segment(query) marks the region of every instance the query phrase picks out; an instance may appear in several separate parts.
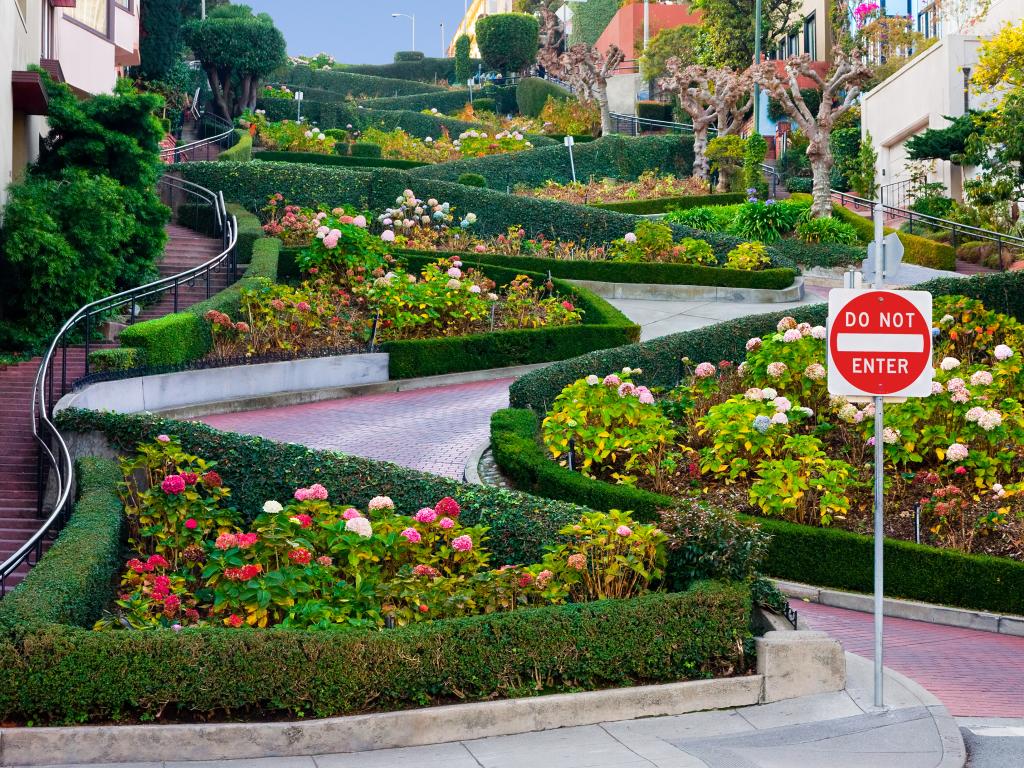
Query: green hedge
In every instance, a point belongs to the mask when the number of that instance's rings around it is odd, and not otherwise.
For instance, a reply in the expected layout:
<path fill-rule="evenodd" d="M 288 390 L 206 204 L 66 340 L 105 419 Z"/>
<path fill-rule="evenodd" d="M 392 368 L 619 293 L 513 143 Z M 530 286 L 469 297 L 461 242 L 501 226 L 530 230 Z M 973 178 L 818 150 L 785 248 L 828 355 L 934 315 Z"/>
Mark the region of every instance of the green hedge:
<path fill-rule="evenodd" d="M 523 115 L 536 118 L 540 115 L 549 97 L 568 100 L 574 98 L 570 92 L 559 86 L 545 79 L 533 77 L 521 79 L 516 89 L 516 99 L 519 112 Z"/>
<path fill-rule="evenodd" d="M 112 580 L 121 562 L 121 537 L 124 515 L 116 487 L 123 477 L 116 462 L 95 458 L 82 458 L 77 463 L 78 500 L 70 520 L 46 554 L 19 585 L 0 602 L 0 633 L 20 633 L 32 627 L 46 624 L 89 625 L 96 620 L 109 602 Z"/>
<path fill-rule="evenodd" d="M 948 271 L 956 271 L 956 253 L 954 248 L 950 245 L 903 232 L 897 232 L 905 250 L 903 262 Z M 833 215 L 850 224 L 855 228 L 862 243 L 872 242 L 874 235 L 874 226 L 872 221 L 838 204 L 833 204 Z M 797 193 L 792 195 L 792 199 L 811 200 L 810 195 Z M 887 227 L 884 232 L 887 234 L 898 231 Z"/>
<path fill-rule="evenodd" d="M 626 137 L 614 135 L 602 138 L 573 148 L 577 179 L 585 180 L 591 178 L 609 178 L 633 180 L 652 167 L 686 177 L 692 173 L 693 153 L 692 137 L 670 136 Z M 550 140 L 553 146 L 541 147 L 534 137 L 530 137 L 536 148 L 528 154 L 512 153 L 460 160 L 419 169 L 412 174 L 417 177 L 455 181 L 461 173 L 472 172 L 485 176 L 493 188 L 514 187 L 521 184 L 531 187 L 541 186 L 550 180 L 565 184 L 573 179 L 567 148 Z"/>
<path fill-rule="evenodd" d="M 254 245 L 259 240 L 265 237 L 259 217 L 248 211 L 242 206 L 236 203 L 226 203 L 227 213 L 236 217 L 238 227 L 237 238 L 236 256 L 238 264 L 247 264 L 251 261 Z"/>
<path fill-rule="evenodd" d="M 462 87 L 439 93 L 429 93 L 368 99 L 360 103 L 367 109 L 382 110 L 405 110 L 418 111 L 436 109 L 443 113 L 457 112 L 471 102 L 468 88 Z M 474 104 L 481 99 L 492 99 L 497 110 L 504 114 L 518 112 L 514 87 L 487 85 L 482 88 L 474 88 L 473 95 Z"/>
<path fill-rule="evenodd" d="M 459 253 L 458 257 L 467 265 L 487 270 L 492 265 L 515 270 L 549 273 L 554 277 L 570 280 L 588 280 L 606 282 L 712 286 L 773 289 L 782 289 L 792 285 L 796 274 L 794 270 L 787 268 L 778 268 L 759 271 L 748 271 L 693 265 L 604 261 L 571 261 L 525 256 L 514 257 L 495 254 Z M 402 250 L 396 253 L 438 258 L 448 254 L 431 251 Z"/>
<path fill-rule="evenodd" d="M 90 352 L 88 357 L 89 371 L 95 373 L 107 371 L 132 369 L 143 365 L 144 357 L 141 350 L 133 347 L 115 347 L 101 349 Z"/>
<path fill-rule="evenodd" d="M 412 80 L 430 82 L 437 80 L 453 82 L 455 75 L 455 60 L 451 58 L 436 58 L 426 57 L 420 61 L 414 62 L 397 62 L 385 64 L 334 64 L 336 70 L 386 78 Z M 473 70 L 475 72 L 480 59 L 471 60 Z"/>
<path fill-rule="evenodd" d="M 550 239 L 607 243 L 633 230 L 640 219 L 635 216 L 574 204 L 506 194 L 496 190 L 468 187 L 453 181 L 429 179 L 414 175 L 426 169 L 421 168 L 408 172 L 392 169 L 359 171 L 352 169 L 282 163 L 198 163 L 175 164 L 172 170 L 189 180 L 223 192 L 226 199 L 240 202 L 252 211 L 262 207 L 270 195 L 279 192 L 291 203 L 307 206 L 347 204 L 374 211 L 389 207 L 404 189 L 411 188 L 422 197 L 433 197 L 450 202 L 459 213 L 476 212 L 480 218 L 473 231 L 482 235 L 504 234 L 511 226 L 535 226 L 530 236 L 542 234 Z M 730 235 L 702 232 L 679 225 L 672 226 L 676 238 L 693 237 L 707 240 L 720 260 L 743 240 Z M 774 266 L 791 267 L 791 263 L 769 246 Z"/>
<path fill-rule="evenodd" d="M 318 165 L 371 168 L 376 167 L 406 169 L 419 167 L 427 164 L 422 162 L 357 155 L 341 155 L 304 152 L 274 151 L 261 151 L 254 154 L 254 160 L 265 162 L 285 162 Z"/>
<path fill-rule="evenodd" d="M 303 91 L 307 87 L 331 91 L 345 97 L 363 98 L 384 97 L 447 91 L 445 87 L 428 83 L 409 80 L 383 77 L 333 69 L 329 70 L 317 70 L 304 65 L 296 65 L 285 75 L 284 80 L 289 86 L 296 86 Z"/>
<path fill-rule="evenodd" d="M 721 193 L 715 194 L 667 197 L 644 200 L 604 203 L 595 202 L 590 205 L 604 209 L 639 215 L 665 213 L 672 210 L 679 210 L 705 206 L 731 205 L 745 202 L 746 196 L 741 193 Z"/>
<path fill-rule="evenodd" d="M 1009 559 L 966 554 L 887 538 L 885 542 L 885 595 L 988 611 L 1024 614 L 1024 564 Z M 610 484 L 586 478 L 549 460 L 539 441 L 539 419 L 532 410 L 509 409 L 493 414 L 491 425 L 492 451 L 500 468 L 519 488 L 550 498 L 582 504 L 595 509 L 630 509 L 641 519 L 656 520 L 658 511 L 676 503 L 670 497 L 627 486 Z M 873 538 L 839 530 L 805 526 L 774 519 L 754 518 L 772 537 L 763 573 L 774 577 L 826 587 L 864 592 L 873 590 Z"/>
<path fill-rule="evenodd" d="M 276 279 L 281 241 L 275 238 L 261 237 L 253 241 L 249 266 L 239 281 L 202 302 L 196 304 L 184 311 L 130 325 L 121 332 L 119 339 L 121 346 L 139 349 L 139 362 L 151 367 L 178 366 L 201 358 L 209 352 L 212 342 L 210 326 L 202 315 L 212 309 L 237 316 L 240 303 L 240 291 L 254 278 Z"/>
<path fill-rule="evenodd" d="M 367 142 L 355 142 L 349 148 L 349 155 L 353 157 L 371 158 L 378 159 L 382 158 L 382 151 L 381 146 Z"/>
<path fill-rule="evenodd" d="M 862 245 L 847 245 L 835 243 L 805 243 L 797 239 L 784 238 L 772 244 L 773 249 L 787 260 L 802 267 L 819 267 L 830 268 L 853 265 L 859 265 L 866 257 L 866 248 Z"/>
<path fill-rule="evenodd" d="M 218 159 L 226 161 L 242 162 L 251 160 L 252 156 L 253 141 L 250 133 L 246 130 L 236 128 L 235 132 L 237 139 L 233 145 L 219 154 Z"/>

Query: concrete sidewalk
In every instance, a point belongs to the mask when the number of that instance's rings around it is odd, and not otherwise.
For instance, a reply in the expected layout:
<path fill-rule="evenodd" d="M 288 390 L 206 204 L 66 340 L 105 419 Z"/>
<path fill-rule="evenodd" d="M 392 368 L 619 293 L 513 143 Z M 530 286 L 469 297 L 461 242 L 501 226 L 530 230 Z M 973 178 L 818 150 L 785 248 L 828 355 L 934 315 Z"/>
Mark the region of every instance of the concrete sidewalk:
<path fill-rule="evenodd" d="M 847 690 L 750 707 L 626 721 L 418 747 L 357 753 L 208 762 L 175 762 L 172 755 L 163 755 L 164 761 L 109 765 L 105 768 L 519 768 L 763 768 L 961 768 L 965 762 L 964 745 L 956 723 L 934 697 L 913 682 L 896 673 L 886 674 L 886 711 L 875 710 L 872 705 L 872 666 L 865 660 L 847 653 Z"/>

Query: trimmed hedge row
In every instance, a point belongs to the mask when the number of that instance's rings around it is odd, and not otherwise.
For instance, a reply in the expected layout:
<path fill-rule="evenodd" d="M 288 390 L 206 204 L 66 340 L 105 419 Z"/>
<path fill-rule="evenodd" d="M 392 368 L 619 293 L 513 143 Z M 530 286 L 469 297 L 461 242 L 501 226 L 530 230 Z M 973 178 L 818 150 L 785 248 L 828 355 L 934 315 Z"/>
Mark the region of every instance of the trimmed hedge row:
<path fill-rule="evenodd" d="M 1024 614 L 1024 564 L 1009 559 L 969 554 L 889 539 L 885 541 L 885 592 L 889 596 L 1013 614 Z M 541 496 L 582 504 L 595 509 L 630 509 L 639 519 L 656 520 L 658 511 L 675 505 L 675 499 L 636 488 L 589 479 L 549 460 L 539 442 L 539 417 L 531 410 L 509 409 L 493 414 L 491 424 L 492 451 L 500 468 L 518 487 Z M 772 536 L 763 572 L 773 577 L 851 591 L 870 592 L 873 587 L 873 538 L 841 530 L 799 525 L 775 519 L 753 518 Z"/>
<path fill-rule="evenodd" d="M 236 216 L 238 228 L 237 234 L 236 257 L 238 264 L 249 264 L 251 260 L 255 243 L 265 237 L 259 217 L 247 210 L 237 203 L 226 203 L 227 214 Z"/>
<path fill-rule="evenodd" d="M 548 273 L 554 277 L 570 280 L 588 280 L 606 282 L 714 286 L 749 288 L 780 289 L 792 286 L 796 273 L 794 269 L 776 268 L 759 271 L 747 271 L 704 266 L 647 262 L 585 261 L 571 261 L 525 256 L 506 256 L 498 254 L 456 253 L 411 250 L 405 249 L 395 254 L 412 254 L 436 258 L 455 254 L 467 265 L 487 269 L 492 265 L 517 270 Z"/>
<path fill-rule="evenodd" d="M 835 243 L 805 243 L 797 239 L 785 238 L 779 240 L 772 244 L 774 250 L 788 260 L 803 267 L 817 267 L 830 268 L 854 265 L 859 265 L 866 257 L 866 248 L 862 245 L 847 245 Z"/>
<path fill-rule="evenodd" d="M 604 203 L 588 203 L 592 206 L 631 214 L 642 215 L 665 213 L 672 210 L 680 210 L 705 206 L 731 205 L 741 203 L 747 198 L 741 193 L 720 193 L 715 194 L 667 197 L 644 200 Z"/>
<path fill-rule="evenodd" d="M 317 70 L 304 65 L 296 65 L 285 75 L 284 80 L 289 86 L 297 86 L 302 89 L 307 86 L 330 91 L 345 97 L 358 97 L 367 98 L 428 93 L 433 92 L 441 93 L 448 91 L 445 87 L 424 82 L 362 74 L 349 71 L 329 70 Z"/>
<path fill-rule="evenodd" d="M 521 377 L 509 388 L 512 407 L 544 410 L 567 384 L 592 373 L 614 371 L 626 366 L 643 368 L 646 386 L 674 387 L 680 376 L 680 361 L 684 356 L 696 361 L 742 360 L 745 356 L 745 343 L 750 337 L 759 336 L 773 328 L 781 317 L 788 315 L 813 325 L 825 325 L 828 306 L 823 303 L 767 314 L 738 318 L 706 328 L 669 335 L 638 344 L 594 353 L 556 363 Z M 983 301 L 987 308 L 1024 320 L 1024 274 L 1009 272 L 962 278 L 941 278 L 918 285 L 916 289 L 929 291 L 936 295 L 963 295 Z"/>
<path fill-rule="evenodd" d="M 253 140 L 251 134 L 246 130 L 236 128 L 235 132 L 237 139 L 231 147 L 220 152 L 218 160 L 242 162 L 247 161 L 252 159 Z"/>
<path fill-rule="evenodd" d="M 427 164 L 421 162 L 406 160 L 373 157 L 356 154 L 352 155 L 339 155 L 308 152 L 270 151 L 264 150 L 254 154 L 253 159 L 262 162 L 285 162 L 318 165 L 370 168 L 376 167 L 406 169 L 419 167 Z"/>
<path fill-rule="evenodd" d="M 206 300 L 183 311 L 128 326 L 120 334 L 119 341 L 122 346 L 140 349 L 141 363 L 151 367 L 176 366 L 201 358 L 210 350 L 212 343 L 210 325 L 202 315 L 212 309 L 236 315 L 239 309 L 241 289 L 257 278 L 276 279 L 281 241 L 275 238 L 261 237 L 253 241 L 249 266 L 239 281 Z"/>
<path fill-rule="evenodd" d="M 444 114 L 460 110 L 470 102 L 469 90 L 463 87 L 440 93 L 429 93 L 368 99 L 361 102 L 364 108 L 378 110 L 406 110 L 417 111 L 437 109 Z M 494 99 L 496 110 L 503 114 L 517 112 L 514 87 L 488 85 L 481 88 L 474 89 L 473 96 L 474 103 L 480 99 Z"/>
<path fill-rule="evenodd" d="M 82 458 L 77 464 L 78 499 L 74 514 L 57 539 L 37 565 L 29 571 L 24 581 L 0 602 L 0 633 L 17 635 L 33 627 L 47 624 L 90 625 L 109 602 L 112 579 L 121 562 L 121 536 L 124 518 L 122 505 L 116 489 L 123 476 L 116 462 L 97 458 Z"/>
<path fill-rule="evenodd" d="M 226 199 L 237 201 L 253 210 L 260 208 L 271 194 L 281 192 L 288 202 L 305 206 L 348 204 L 373 211 L 393 205 L 395 197 L 409 187 L 423 197 L 433 197 L 450 202 L 460 212 L 476 212 L 480 217 L 473 230 L 482 236 L 506 233 L 509 227 L 533 224 L 537 229 L 528 233 L 554 239 L 605 243 L 623 236 L 635 228 L 640 217 L 585 206 L 521 196 L 511 196 L 498 191 L 466 186 L 456 182 L 428 179 L 415 175 L 425 168 L 404 172 L 396 169 L 360 170 L 286 163 L 197 163 L 174 165 L 173 171 L 189 180 L 223 192 Z M 730 235 L 703 232 L 679 225 L 672 226 L 676 238 L 694 237 L 708 241 L 720 260 L 743 240 Z M 791 268 L 792 264 L 769 246 L 768 250 L 776 266 Z"/>
<path fill-rule="evenodd" d="M 451 58 L 437 58 L 426 57 L 416 62 L 401 61 L 385 64 L 335 64 L 334 69 L 341 71 L 387 78 L 432 82 L 436 80 L 453 81 L 455 74 L 455 60 Z M 473 72 L 482 63 L 480 59 L 471 59 Z"/>
<path fill-rule="evenodd" d="M 521 79 L 516 90 L 516 98 L 519 111 L 524 115 L 535 118 L 539 116 L 550 97 L 566 100 L 573 99 L 573 95 L 567 90 L 545 79 L 533 77 Z"/>
<path fill-rule="evenodd" d="M 577 179 L 606 178 L 635 180 L 645 171 L 655 167 L 684 177 L 692 174 L 693 156 L 693 137 L 667 136 L 627 137 L 612 135 L 573 148 Z M 531 187 L 540 186 L 550 180 L 565 184 L 572 180 L 572 171 L 567 149 L 560 145 L 540 147 L 531 135 L 536 148 L 527 155 L 512 153 L 473 158 L 418 169 L 412 175 L 419 177 L 455 181 L 462 173 L 478 173 L 485 177 L 492 188 L 514 187 L 521 184 Z"/>
<path fill-rule="evenodd" d="M 947 271 L 956 271 L 956 250 L 950 245 L 885 227 L 885 234 L 896 232 L 905 247 L 904 262 Z M 833 216 L 852 225 L 856 231 L 862 243 L 870 243 L 874 237 L 874 226 L 872 221 L 840 205 L 833 203 Z M 811 200 L 811 195 L 797 193 L 792 195 L 792 199 Z"/>

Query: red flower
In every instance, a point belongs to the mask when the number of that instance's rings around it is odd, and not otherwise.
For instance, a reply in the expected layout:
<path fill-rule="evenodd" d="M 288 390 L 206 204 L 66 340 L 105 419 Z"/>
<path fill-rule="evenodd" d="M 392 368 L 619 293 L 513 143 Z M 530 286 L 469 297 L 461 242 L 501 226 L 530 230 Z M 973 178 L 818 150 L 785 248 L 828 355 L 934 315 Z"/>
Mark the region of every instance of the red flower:
<path fill-rule="evenodd" d="M 312 554 L 304 548 L 298 548 L 289 552 L 288 556 L 291 561 L 299 565 L 308 565 L 312 558 Z"/>
<path fill-rule="evenodd" d="M 182 472 L 180 475 L 181 479 L 185 482 L 186 485 L 191 485 L 195 484 L 198 478 L 198 474 L 191 472 Z"/>
<path fill-rule="evenodd" d="M 967 473 L 967 469 L 965 467 L 959 466 L 953 471 L 958 475 L 963 475 Z"/>
<path fill-rule="evenodd" d="M 418 606 L 418 608 L 419 612 L 424 613 L 428 612 L 429 608 L 426 604 L 422 604 Z"/>
<path fill-rule="evenodd" d="M 179 475 L 169 475 L 161 482 L 161 489 L 166 493 L 170 495 L 175 495 L 184 491 L 186 486 L 184 479 Z"/>
<path fill-rule="evenodd" d="M 562 305 L 565 309 L 569 311 L 573 311 L 574 310 L 574 306 L 571 302 L 567 301 L 562 301 Z"/>
<path fill-rule="evenodd" d="M 190 518 L 185 521 L 185 525 L 186 529 L 190 530 L 194 530 L 197 528 L 198 524 L 197 520 L 193 518 Z"/>
<path fill-rule="evenodd" d="M 154 554 L 148 558 L 147 565 L 153 567 L 160 567 L 165 568 L 169 566 L 168 561 L 163 557 L 157 554 Z"/>
<path fill-rule="evenodd" d="M 245 549 L 250 547 L 257 542 L 259 537 L 257 533 L 242 533 L 236 535 L 237 545 L 240 548 Z"/>
<path fill-rule="evenodd" d="M 309 528 L 312 524 L 312 519 L 310 515 L 304 513 L 296 515 L 292 518 L 293 521 L 298 522 L 301 528 Z"/>
<path fill-rule="evenodd" d="M 530 585 L 533 581 L 533 577 L 530 573 L 526 573 L 521 576 L 518 580 L 518 585 L 521 587 L 526 587 Z"/>
<path fill-rule="evenodd" d="M 134 572 L 139 574 L 153 570 L 153 566 L 148 566 L 136 557 L 127 562 L 127 567 Z"/>
<path fill-rule="evenodd" d="M 195 622 L 199 620 L 199 612 L 194 608 L 186 609 L 185 616 L 187 620 Z"/>
<path fill-rule="evenodd" d="M 448 516 L 448 517 L 457 518 L 461 510 L 459 504 L 451 497 L 444 497 L 433 507 L 439 517 Z"/>
<path fill-rule="evenodd" d="M 167 596 L 164 602 L 164 607 L 165 611 L 169 611 L 176 612 L 180 608 L 181 602 L 180 598 L 176 595 L 172 594 Z"/>
<path fill-rule="evenodd" d="M 238 628 L 242 626 L 243 621 L 242 617 L 236 614 L 232 614 L 227 618 L 226 622 L 230 627 Z"/>

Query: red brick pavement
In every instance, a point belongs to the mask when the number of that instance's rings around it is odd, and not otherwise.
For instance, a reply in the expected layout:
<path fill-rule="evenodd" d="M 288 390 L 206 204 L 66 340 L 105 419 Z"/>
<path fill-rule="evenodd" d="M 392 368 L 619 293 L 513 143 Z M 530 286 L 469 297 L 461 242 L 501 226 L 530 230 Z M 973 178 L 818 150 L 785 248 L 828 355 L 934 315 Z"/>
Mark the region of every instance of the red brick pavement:
<path fill-rule="evenodd" d="M 202 421 L 218 429 L 248 434 L 385 461 L 461 480 L 469 454 L 488 438 L 490 414 L 508 405 L 508 388 L 513 378 L 423 389 L 204 417 Z"/>
<path fill-rule="evenodd" d="M 1024 638 L 887 617 L 883 624 L 885 638 L 884 665 L 913 679 L 939 698 L 954 716 L 1024 717 Z M 866 613 L 794 601 L 793 606 L 811 629 L 825 631 L 840 641 L 846 651 L 872 659 L 874 642 L 873 615 Z"/>

